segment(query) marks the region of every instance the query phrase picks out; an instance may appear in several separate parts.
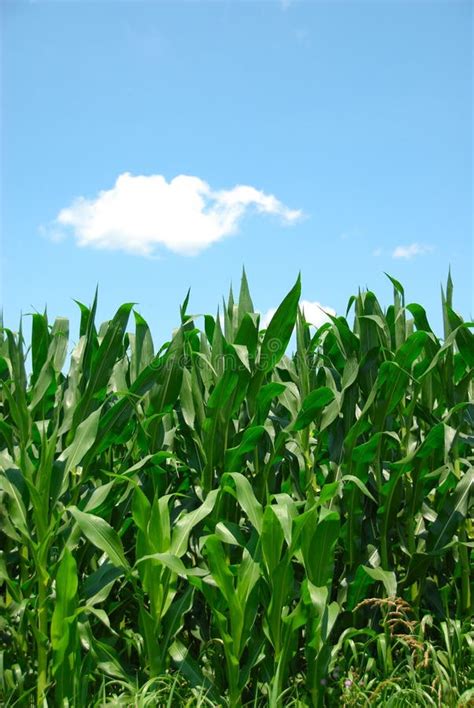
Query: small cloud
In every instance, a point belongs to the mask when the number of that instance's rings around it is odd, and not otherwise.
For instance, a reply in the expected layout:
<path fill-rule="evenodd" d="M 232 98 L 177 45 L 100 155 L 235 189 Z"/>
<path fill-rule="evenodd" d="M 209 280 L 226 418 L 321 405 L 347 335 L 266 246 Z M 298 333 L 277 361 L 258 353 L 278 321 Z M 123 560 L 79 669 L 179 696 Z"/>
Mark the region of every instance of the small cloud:
<path fill-rule="evenodd" d="M 276 312 L 276 308 L 270 308 L 270 309 L 266 311 L 262 316 L 261 314 L 260 326 L 264 329 L 268 327 L 268 325 Z"/>
<path fill-rule="evenodd" d="M 406 259 L 408 260 L 420 255 L 424 255 L 433 251 L 433 247 L 429 245 L 425 245 L 416 243 L 411 244 L 406 246 L 401 245 L 401 246 L 396 247 L 391 256 L 396 259 Z"/>
<path fill-rule="evenodd" d="M 57 238 L 58 233 L 70 229 L 79 246 L 122 251 L 147 256 L 152 255 L 159 246 L 182 255 L 196 255 L 211 245 L 236 232 L 243 216 L 251 210 L 261 214 L 275 214 L 283 223 L 292 224 L 303 216 L 302 211 L 289 209 L 274 196 L 247 185 L 238 185 L 229 190 L 213 191 L 206 182 L 196 176 L 180 175 L 168 182 L 162 175 L 134 176 L 129 173 L 123 173 L 117 179 L 112 189 L 101 191 L 95 198 L 89 199 L 82 197 L 75 199 L 72 204 L 60 211 L 49 230 Z"/>
<path fill-rule="evenodd" d="M 332 308 L 326 305 L 322 305 L 318 302 L 314 302 L 303 300 L 300 303 L 300 307 L 303 311 L 306 321 L 317 328 L 330 321 L 329 315 L 334 316 L 336 315 L 336 311 Z M 267 327 L 276 311 L 276 308 L 271 308 L 261 317 L 261 325 L 263 329 Z"/>
<path fill-rule="evenodd" d="M 373 250 L 372 255 L 375 257 L 379 257 L 381 256 L 383 252 L 381 248 L 377 248 Z"/>
<path fill-rule="evenodd" d="M 344 240 L 349 240 L 351 239 L 360 237 L 364 233 L 358 228 L 352 228 L 342 232 L 340 235 L 340 239 L 346 241 Z"/>
<path fill-rule="evenodd" d="M 329 315 L 336 316 L 336 312 L 333 308 L 326 305 L 323 305 L 318 302 L 314 302 L 302 300 L 299 306 L 302 308 L 306 321 L 315 326 L 318 327 L 330 321 Z"/>

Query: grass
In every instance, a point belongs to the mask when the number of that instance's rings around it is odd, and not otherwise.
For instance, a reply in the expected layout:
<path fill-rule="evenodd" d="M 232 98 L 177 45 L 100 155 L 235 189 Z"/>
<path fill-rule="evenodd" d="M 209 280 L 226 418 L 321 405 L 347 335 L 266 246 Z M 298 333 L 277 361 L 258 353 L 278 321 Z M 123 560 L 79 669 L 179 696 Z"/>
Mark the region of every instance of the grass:
<path fill-rule="evenodd" d="M 231 292 L 221 314 L 205 316 L 200 330 L 184 301 L 174 338 L 155 351 L 148 325 L 129 303 L 121 306 L 111 321 L 95 326 L 96 297 L 91 307 L 81 304 L 80 338 L 69 355 L 69 323 L 60 317 L 51 326 L 46 315 L 34 314 L 28 343 L 22 331 L 0 330 L 0 688 L 5 706 L 301 706 L 451 706 L 474 704 L 471 549 L 474 416 L 473 392 L 474 340 L 470 325 L 453 311 L 451 278 L 442 294 L 444 333 L 440 339 L 431 328 L 420 304 L 405 304 L 404 288 L 393 277 L 394 303 L 384 311 L 371 291 L 350 298 L 347 313 L 314 330 L 299 309 L 300 279 L 281 303 L 265 331 L 260 328 L 244 273 L 237 301 Z M 290 357 L 285 354 L 294 331 L 297 351 Z"/>

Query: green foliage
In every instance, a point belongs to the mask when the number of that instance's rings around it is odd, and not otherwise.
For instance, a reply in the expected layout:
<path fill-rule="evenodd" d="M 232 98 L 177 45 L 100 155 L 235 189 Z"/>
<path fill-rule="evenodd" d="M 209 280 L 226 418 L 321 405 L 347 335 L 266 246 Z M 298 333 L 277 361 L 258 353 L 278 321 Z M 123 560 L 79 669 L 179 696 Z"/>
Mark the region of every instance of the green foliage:
<path fill-rule="evenodd" d="M 21 331 L 0 330 L 0 689 L 7 706 L 160 705 L 287 706 L 362 705 L 468 705 L 474 693 L 471 671 L 473 646 L 471 569 L 474 414 L 474 339 L 470 326 L 453 311 L 451 278 L 442 294 L 444 340 L 435 335 L 420 304 L 405 305 L 404 288 L 393 277 L 394 302 L 385 313 L 371 291 L 350 299 L 347 316 L 334 317 L 314 333 L 299 310 L 300 279 L 282 302 L 265 331 L 260 328 L 244 273 L 237 304 L 231 294 L 221 317 L 205 316 L 202 332 L 188 313 L 189 292 L 180 311 L 180 328 L 156 354 L 147 322 L 134 311 L 134 332 L 127 332 L 133 305 L 122 305 L 110 322 L 96 328 L 97 295 L 90 309 L 82 304 L 79 338 L 65 370 L 69 326 L 63 318 L 50 325 L 46 315 L 33 314 L 29 348 Z M 285 354 L 294 331 L 297 351 L 290 357 Z M 354 305 L 353 323 L 346 318 Z"/>

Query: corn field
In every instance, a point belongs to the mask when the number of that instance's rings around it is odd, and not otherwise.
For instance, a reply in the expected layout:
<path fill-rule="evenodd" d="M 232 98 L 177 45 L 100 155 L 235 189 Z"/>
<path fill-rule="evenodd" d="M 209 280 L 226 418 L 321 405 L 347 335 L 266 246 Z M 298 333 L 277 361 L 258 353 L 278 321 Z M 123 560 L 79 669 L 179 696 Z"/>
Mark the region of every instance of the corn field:
<path fill-rule="evenodd" d="M 156 351 L 148 325 L 131 304 L 122 304 L 111 321 L 96 326 L 97 294 L 90 308 L 80 303 L 80 336 L 70 345 L 68 320 L 57 318 L 51 326 L 45 313 L 23 318 L 19 332 L 0 330 L 0 689 L 4 706 L 256 706 L 472 705 L 474 700 L 471 550 L 474 542 L 469 496 L 473 482 L 474 400 L 474 334 L 453 308 L 451 277 L 442 292 L 443 337 L 434 334 L 421 304 L 406 304 L 403 286 L 393 278 L 394 302 L 384 311 L 373 293 L 365 290 L 350 298 L 345 316 L 335 316 L 317 330 L 307 323 L 299 306 L 299 278 L 264 330 L 254 309 L 244 272 L 237 300 L 231 293 L 217 317 L 189 315 L 189 293 L 179 311 L 179 325 L 172 338 Z"/>

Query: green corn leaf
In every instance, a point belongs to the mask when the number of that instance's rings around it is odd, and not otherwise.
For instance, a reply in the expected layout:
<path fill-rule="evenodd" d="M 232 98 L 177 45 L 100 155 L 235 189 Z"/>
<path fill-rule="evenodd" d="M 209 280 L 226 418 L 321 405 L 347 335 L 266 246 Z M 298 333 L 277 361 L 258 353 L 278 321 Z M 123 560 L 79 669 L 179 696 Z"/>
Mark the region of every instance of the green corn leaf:
<path fill-rule="evenodd" d="M 151 511 L 151 505 L 148 499 L 141 489 L 137 487 L 134 492 L 132 500 L 132 513 L 133 519 L 137 527 L 145 534 L 149 523 Z"/>
<path fill-rule="evenodd" d="M 99 508 L 105 501 L 109 495 L 114 489 L 115 482 L 113 481 L 106 484 L 100 486 L 95 489 L 89 498 L 84 508 L 84 512 L 89 512 Z"/>
<path fill-rule="evenodd" d="M 78 427 L 75 433 L 73 441 L 64 451 L 59 458 L 59 461 L 63 461 L 66 463 L 65 474 L 72 470 L 81 463 L 86 454 L 90 449 L 96 440 L 101 412 L 101 407 L 88 416 Z"/>
<path fill-rule="evenodd" d="M 207 574 L 207 571 L 201 568 L 193 567 L 195 568 L 186 568 L 182 561 L 178 557 L 173 555 L 170 553 L 155 553 L 153 554 L 143 556 L 137 560 L 135 565 L 138 565 L 144 562 L 152 560 L 158 562 L 170 570 L 177 575 L 185 578 L 191 576 L 203 576 Z"/>
<path fill-rule="evenodd" d="M 241 615 L 242 611 L 238 602 L 234 584 L 234 577 L 229 568 L 228 562 L 221 541 L 215 536 L 211 535 L 206 538 L 205 545 L 210 571 L 214 580 L 221 591 L 230 609 L 237 615 Z"/>
<path fill-rule="evenodd" d="M 259 367 L 261 372 L 265 373 L 273 369 L 280 360 L 284 353 L 287 347 L 296 322 L 298 303 L 301 291 L 301 284 L 299 276 L 296 283 L 277 309 L 268 326 L 261 347 Z"/>
<path fill-rule="evenodd" d="M 385 274 L 393 284 L 395 290 L 400 294 L 403 299 L 404 297 L 404 289 L 400 282 L 393 277 L 391 276 L 387 273 L 385 273 Z"/>
<path fill-rule="evenodd" d="M 282 527 L 280 522 L 275 514 L 273 507 L 269 505 L 265 509 L 263 516 L 261 539 L 262 551 L 265 564 L 269 576 L 272 575 L 280 560 L 282 550 L 284 541 L 284 536 Z"/>
<path fill-rule="evenodd" d="M 410 371 L 414 361 L 420 356 L 430 338 L 426 332 L 422 331 L 417 331 L 407 338 L 403 345 L 398 350 L 396 356 L 396 360 L 400 367 L 406 370 Z"/>
<path fill-rule="evenodd" d="M 296 430 L 301 430 L 309 425 L 319 414 L 326 406 L 334 400 L 335 396 L 334 392 L 330 389 L 326 387 L 322 387 L 311 392 L 304 401 L 302 407 L 294 424 L 293 429 Z"/>
<path fill-rule="evenodd" d="M 258 338 L 257 315 L 252 315 L 246 312 L 243 316 L 235 336 L 234 345 L 245 345 L 249 353 L 251 362 L 253 363 L 257 352 Z"/>
<path fill-rule="evenodd" d="M 257 397 L 257 409 L 256 416 L 257 422 L 263 423 L 268 415 L 273 398 L 274 399 L 284 392 L 286 388 L 285 384 L 281 383 L 271 382 L 261 387 Z"/>
<path fill-rule="evenodd" d="M 309 579 L 314 586 L 321 587 L 325 586 L 332 581 L 334 562 L 335 547 L 339 536 L 340 524 L 339 514 L 335 512 L 327 512 L 314 529 L 314 515 L 309 518 L 302 531 L 301 545 L 305 566 Z"/>
<path fill-rule="evenodd" d="M 183 377 L 180 395 L 181 410 L 186 424 L 193 429 L 196 416 L 196 413 L 193 398 L 193 387 L 192 374 L 185 368 L 182 373 Z"/>
<path fill-rule="evenodd" d="M 155 497 L 151 505 L 147 528 L 143 531 L 147 537 L 147 552 L 157 552 L 162 553 L 169 550 L 171 542 L 170 503 L 171 495 L 163 495 L 165 496 Z"/>
<path fill-rule="evenodd" d="M 77 565 L 72 554 L 66 546 L 58 570 L 56 577 L 56 599 L 51 624 L 51 643 L 55 656 L 53 665 L 56 673 L 63 660 L 65 651 L 68 644 L 69 627 L 65 620 L 73 617 L 77 604 L 77 592 L 78 588 Z"/>
<path fill-rule="evenodd" d="M 212 490 L 207 496 L 204 502 L 195 510 L 181 516 L 173 526 L 173 530 L 170 548 L 170 553 L 180 558 L 186 552 L 189 537 L 191 532 L 194 527 L 210 514 L 214 507 L 218 494 L 218 490 Z"/>
<path fill-rule="evenodd" d="M 92 573 L 87 577 L 82 586 L 83 593 L 87 601 L 88 605 L 95 605 L 106 601 L 110 593 L 115 582 L 124 574 L 123 569 L 113 565 L 110 561 L 106 561 L 99 566 L 97 570 Z"/>
<path fill-rule="evenodd" d="M 77 566 L 75 561 L 69 550 L 66 547 L 56 577 L 56 598 L 51 623 L 51 644 L 53 652 L 53 660 L 52 669 L 56 684 L 56 694 L 58 701 L 62 702 L 74 694 L 74 668 L 79 637 L 77 633 L 77 625 L 75 614 L 77 603 L 77 591 L 78 587 Z"/>
<path fill-rule="evenodd" d="M 8 473 L 13 470 L 2 470 L 0 476 L 0 489 L 10 498 L 10 511 L 11 521 L 14 527 L 26 538 L 30 538 L 29 527 L 29 522 L 22 493 L 18 483 L 17 476 L 13 476 Z"/>
<path fill-rule="evenodd" d="M 161 645 L 162 662 L 169 649 L 170 644 L 181 628 L 184 622 L 184 617 L 191 609 L 193 605 L 193 600 L 194 588 L 189 585 L 180 596 L 174 600 L 165 616 L 163 637 Z"/>
<path fill-rule="evenodd" d="M 385 589 L 386 593 L 388 597 L 395 597 L 397 590 L 397 585 L 395 573 L 388 571 L 384 570 L 380 567 L 372 568 L 367 566 L 363 566 L 364 570 L 368 576 L 374 580 L 382 583 Z"/>
<path fill-rule="evenodd" d="M 48 357 L 51 361 L 54 369 L 57 374 L 60 373 L 64 365 L 67 353 L 68 340 L 69 334 L 69 321 L 65 318 L 56 318 L 51 331 L 51 341 L 48 353 Z"/>
<path fill-rule="evenodd" d="M 159 413 L 165 410 L 167 406 L 171 406 L 176 400 L 179 394 L 181 388 L 183 371 L 183 363 L 182 359 L 183 355 L 184 338 L 182 329 L 180 327 L 167 352 L 166 362 L 163 366 L 160 378 L 156 380 L 156 385 L 151 398 L 151 404 L 154 411 Z"/>
<path fill-rule="evenodd" d="M 133 303 L 126 303 L 120 307 L 113 319 L 107 326 L 105 333 L 101 342 L 91 361 L 91 373 L 84 394 L 77 407 L 73 419 L 73 428 L 77 427 L 83 419 L 90 414 L 94 399 L 104 391 L 122 347 L 123 338 Z"/>
<path fill-rule="evenodd" d="M 102 518 L 91 514 L 80 511 L 77 507 L 73 506 L 67 508 L 78 525 L 81 531 L 91 543 L 106 554 L 111 562 L 116 566 L 128 569 L 129 565 L 126 559 L 121 541 L 116 531 Z"/>
<path fill-rule="evenodd" d="M 440 550 L 451 541 L 452 537 L 457 531 L 460 525 L 467 516 L 474 482 L 474 470 L 472 467 L 461 479 L 452 493 L 444 503 L 434 523 L 430 525 L 427 542 L 427 550 L 430 552 L 436 552 Z"/>
<path fill-rule="evenodd" d="M 167 374 L 168 361 L 171 356 L 178 357 L 182 349 L 183 336 L 180 329 L 172 341 L 165 354 L 158 353 L 150 363 L 140 374 L 130 387 L 129 392 L 107 411 L 100 422 L 97 440 L 91 451 L 91 454 L 98 454 L 106 449 L 115 442 L 117 431 L 122 430 L 130 418 L 137 402 L 157 383 L 168 390 L 164 383 L 169 373 Z M 174 390 L 174 395 L 178 395 L 180 391 Z"/>
<path fill-rule="evenodd" d="M 250 521 L 259 534 L 261 533 L 263 521 L 263 512 L 262 507 L 255 495 L 252 487 L 248 479 L 239 473 L 228 473 L 222 477 L 221 485 L 224 486 L 230 477 L 235 485 L 235 493 L 231 486 L 229 489 L 235 496 L 239 504 L 248 517 Z"/>
<path fill-rule="evenodd" d="M 32 377 L 31 381 L 33 385 L 38 377 L 46 361 L 47 357 L 50 339 L 47 316 L 36 313 L 32 315 L 32 334 L 31 338 L 32 356 Z"/>
<path fill-rule="evenodd" d="M 151 334 L 148 325 L 141 315 L 134 310 L 135 326 L 135 333 L 131 348 L 130 377 L 132 382 L 135 381 L 140 374 L 150 363 L 153 359 L 154 355 L 153 350 L 153 344 Z"/>
<path fill-rule="evenodd" d="M 239 298 L 238 307 L 238 319 L 239 325 L 242 321 L 244 316 L 249 313 L 253 313 L 254 309 L 248 285 L 246 274 L 244 267 L 242 274 Z"/>
<path fill-rule="evenodd" d="M 199 664 L 192 656 L 181 641 L 175 639 L 169 650 L 170 655 L 179 670 L 186 678 L 192 686 L 198 689 L 203 687 L 210 699 L 214 701 L 217 705 L 220 701 L 219 693 L 206 676 L 205 677 Z"/>
<path fill-rule="evenodd" d="M 372 494 L 369 491 L 366 486 L 361 479 L 353 475 L 344 475 L 341 479 L 342 482 L 351 482 L 355 484 L 362 492 L 368 498 L 376 504 L 376 501 Z"/>
<path fill-rule="evenodd" d="M 242 464 L 243 459 L 248 453 L 253 452 L 265 431 L 264 426 L 253 426 L 245 430 L 241 441 L 237 447 L 227 449 L 225 460 L 225 467 L 226 471 L 230 472 L 239 470 Z"/>

